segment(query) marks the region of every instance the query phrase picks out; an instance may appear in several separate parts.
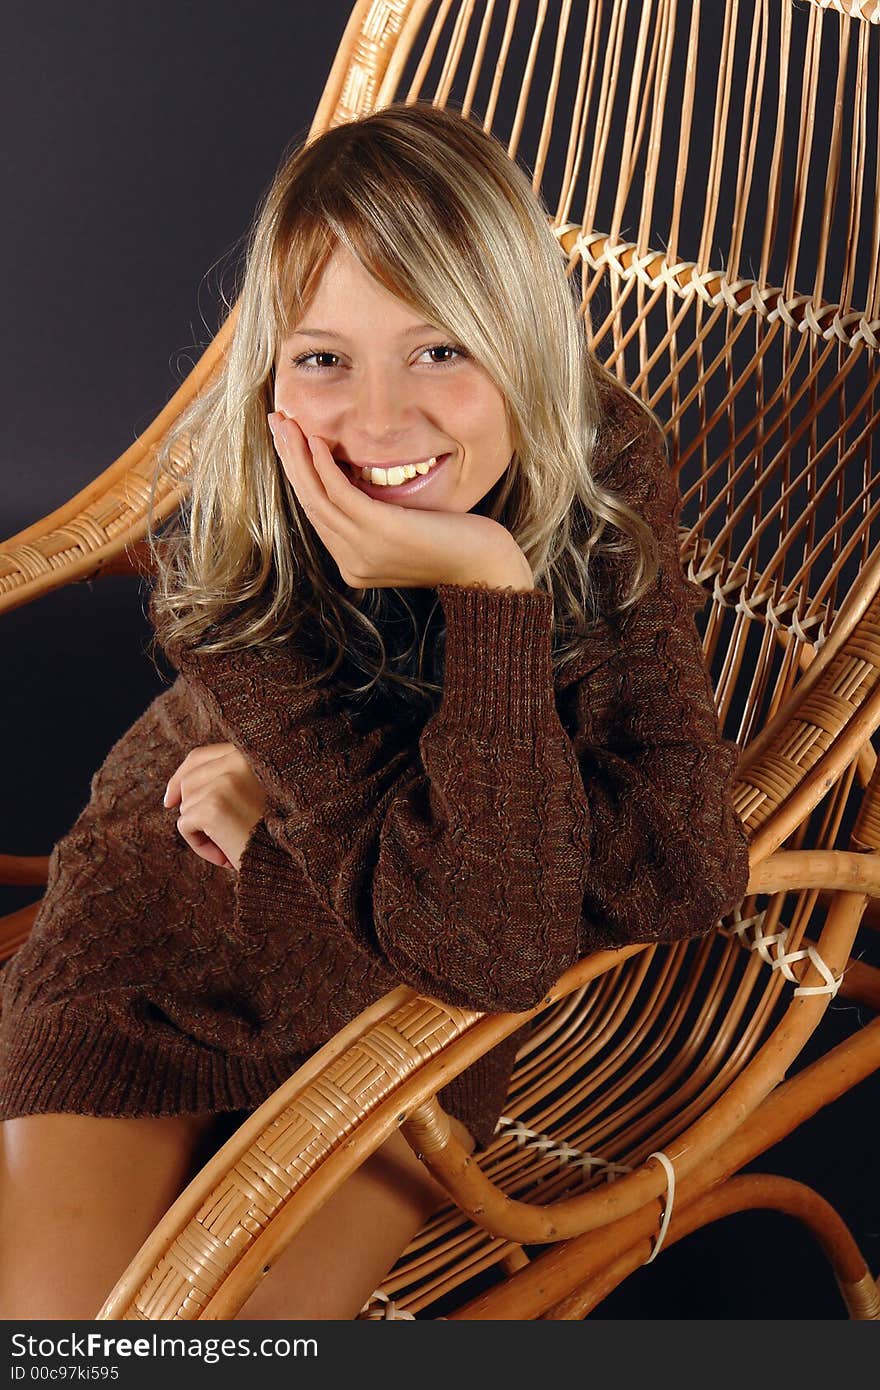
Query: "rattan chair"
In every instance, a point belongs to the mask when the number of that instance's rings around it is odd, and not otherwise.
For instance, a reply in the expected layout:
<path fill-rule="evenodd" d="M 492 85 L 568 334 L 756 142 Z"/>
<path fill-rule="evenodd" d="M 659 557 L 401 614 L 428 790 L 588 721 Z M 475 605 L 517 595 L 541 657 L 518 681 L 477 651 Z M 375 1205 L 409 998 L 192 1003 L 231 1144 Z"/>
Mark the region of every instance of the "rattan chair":
<path fill-rule="evenodd" d="M 872 742 L 880 724 L 880 483 L 872 466 L 879 379 L 880 297 L 876 99 L 880 26 L 879 0 L 749 0 L 703 7 L 667 0 L 497 5 L 466 0 L 358 0 L 339 46 L 311 134 L 396 100 L 432 99 L 496 129 L 496 112 L 513 111 L 507 148 L 534 172 L 592 323 L 594 352 L 644 397 L 667 425 L 684 504 L 680 551 L 689 577 L 706 591 L 701 627 L 724 729 L 743 749 L 734 798 L 752 844 L 748 897 L 705 939 L 597 953 L 573 966 L 531 1015 L 469 1013 L 399 987 L 349 1023 L 240 1126 L 173 1204 L 101 1307 L 100 1319 L 233 1318 L 272 1261 L 317 1207 L 398 1127 L 449 1193 L 361 1312 L 361 1318 L 581 1319 L 657 1251 L 724 1215 L 759 1206 L 786 1211 L 805 1223 L 830 1259 L 851 1317 L 880 1316 L 879 1290 L 841 1217 L 812 1189 L 786 1178 L 740 1171 L 824 1105 L 871 1074 L 880 1060 L 880 971 L 855 957 L 856 936 L 880 921 L 880 772 Z M 10 609 L 63 584 L 113 572 L 146 572 L 144 542 L 155 443 L 223 358 L 236 311 L 152 426 L 81 494 L 6 543 L 0 552 L 0 607 Z M 473 1159 L 453 1139 L 435 1092 L 531 1016 L 492 1147 Z M 872 1018 L 837 1045 L 823 1043 L 822 1019 L 836 994 L 863 1004 Z M 3 882 L 45 884 L 46 860 L 5 858 Z M 26 935 L 37 905 L 4 919 L 6 956 Z M 185 480 L 158 479 L 157 517 L 178 506 Z"/>

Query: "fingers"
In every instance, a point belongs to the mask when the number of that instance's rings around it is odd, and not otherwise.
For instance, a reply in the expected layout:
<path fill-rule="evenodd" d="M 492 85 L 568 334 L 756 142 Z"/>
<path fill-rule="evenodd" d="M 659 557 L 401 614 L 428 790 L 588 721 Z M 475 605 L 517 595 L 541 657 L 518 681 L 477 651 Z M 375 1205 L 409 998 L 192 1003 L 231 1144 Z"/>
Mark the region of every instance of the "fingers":
<path fill-rule="evenodd" d="M 229 783 L 218 783 L 209 776 L 195 787 L 187 779 L 186 806 L 181 805 L 175 828 L 186 843 L 196 854 L 214 864 L 224 866 L 230 863 L 226 852 L 231 837 L 236 835 L 239 829 L 240 813 L 234 798 L 230 799 Z"/>
<path fill-rule="evenodd" d="M 323 479 L 315 464 L 312 449 L 315 436 L 307 440 L 296 421 L 283 416 L 280 412 L 272 412 L 267 417 L 274 444 L 286 476 L 293 487 L 301 507 L 314 524 L 322 494 Z"/>
<path fill-rule="evenodd" d="M 190 825 L 182 815 L 178 820 L 177 825 L 178 831 L 185 842 L 198 856 L 222 868 L 230 864 L 225 853 L 205 832 L 198 828 L 197 824 Z"/>
<path fill-rule="evenodd" d="M 166 807 L 179 807 L 176 829 L 193 853 L 214 864 L 236 873 L 241 851 L 253 826 L 263 813 L 267 799 L 265 791 L 243 754 L 231 742 L 198 746 L 191 750 L 169 780 L 163 801 Z"/>
<path fill-rule="evenodd" d="M 190 751 L 168 781 L 162 803 L 169 808 L 177 805 L 180 800 L 182 792 L 182 778 L 196 769 L 225 757 L 231 753 L 241 757 L 234 745 L 230 743 L 221 743 L 200 746 Z"/>
<path fill-rule="evenodd" d="M 297 422 L 277 412 L 267 416 L 277 451 L 287 477 L 294 488 L 300 506 L 337 565 L 344 582 L 360 586 L 365 578 L 386 585 L 396 581 L 385 575 L 384 560 L 378 568 L 371 560 L 367 543 L 378 543 L 382 552 L 398 553 L 400 542 L 397 532 L 400 525 L 394 514 L 405 514 L 405 509 L 367 497 L 335 461 L 325 441 L 316 435 L 306 437 Z M 411 526 L 410 520 L 404 520 L 403 526 Z"/>
<path fill-rule="evenodd" d="M 267 417 L 278 454 L 286 475 L 293 486 L 301 506 L 317 530 L 323 528 L 335 534 L 345 534 L 346 525 L 364 518 L 364 509 L 371 511 L 378 505 L 352 483 L 335 461 L 325 441 L 318 435 L 306 437 L 297 422 L 276 412 Z"/>

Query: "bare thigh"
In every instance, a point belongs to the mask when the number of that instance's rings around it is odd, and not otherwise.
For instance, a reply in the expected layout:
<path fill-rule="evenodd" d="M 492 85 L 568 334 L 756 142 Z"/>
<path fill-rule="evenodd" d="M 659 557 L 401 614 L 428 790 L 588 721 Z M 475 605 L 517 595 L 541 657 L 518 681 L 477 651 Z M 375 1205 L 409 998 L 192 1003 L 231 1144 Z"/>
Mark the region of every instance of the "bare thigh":
<path fill-rule="evenodd" d="M 111 1118 L 54 1113 L 0 1121 L 0 1320 L 92 1320 L 148 1235 L 193 1176 L 241 1120 L 242 1116 L 216 1115 L 132 1118 Z M 412 1152 L 401 1133 L 395 1133 L 351 1176 L 295 1236 L 237 1315 L 240 1319 L 353 1319 L 445 1194 Z M 453 1131 L 470 1153 L 474 1138 L 457 1119 L 452 1120 Z"/>
<path fill-rule="evenodd" d="M 93 1320 L 115 1283 L 161 1217 L 213 1150 L 218 1115 L 129 1118 L 111 1118 L 52 1113 L 15 1118 L 0 1123 L 0 1319 Z"/>
<path fill-rule="evenodd" d="M 354 1319 L 432 1212 L 446 1199 L 447 1194 L 413 1153 L 402 1134 L 396 1132 L 354 1172 L 296 1234 L 237 1314 L 238 1320 L 325 1319 Z M 451 1118 L 453 1133 L 471 1153 L 475 1140 L 459 1120 Z"/>

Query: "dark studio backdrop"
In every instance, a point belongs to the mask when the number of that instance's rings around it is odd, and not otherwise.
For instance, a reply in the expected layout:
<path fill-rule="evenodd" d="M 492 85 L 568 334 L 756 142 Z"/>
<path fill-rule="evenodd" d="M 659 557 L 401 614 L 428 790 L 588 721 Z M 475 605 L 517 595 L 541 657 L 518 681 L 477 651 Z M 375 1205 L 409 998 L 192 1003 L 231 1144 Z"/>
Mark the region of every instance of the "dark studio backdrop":
<path fill-rule="evenodd" d="M 0 126 L 6 213 L 0 224 L 5 291 L 0 543 L 69 499 L 123 452 L 169 399 L 222 322 L 221 283 L 229 289 L 244 235 L 285 147 L 307 132 L 350 10 L 346 0 L 307 4 L 263 0 L 258 10 L 205 0 L 163 0 L 150 6 L 94 0 L 78 6 L 46 0 L 39 6 L 21 6 L 6 24 L 0 62 L 6 113 Z M 137 578 L 112 577 L 72 586 L 3 616 L 0 694 L 4 775 L 0 811 L 0 853 L 47 854 L 86 804 L 91 777 L 112 745 L 166 684 L 147 654 L 146 588 Z M 606 1300 L 595 1315 L 607 1318 L 842 1318 L 845 1312 L 829 1268 L 798 1225 L 775 1212 L 731 1217 L 665 1251 Z M 804 1180 L 833 1202 L 849 1224 L 875 1273 L 880 1265 L 880 1214 L 869 1133 L 880 1089 L 873 1081 L 841 1099 L 751 1167 Z M 0 913 L 34 900 L 34 890 L 0 889 Z M 853 1010 L 835 1003 L 830 1027 L 843 1036 L 855 1026 Z M 506 137 L 512 116 L 502 103 L 494 128 Z"/>

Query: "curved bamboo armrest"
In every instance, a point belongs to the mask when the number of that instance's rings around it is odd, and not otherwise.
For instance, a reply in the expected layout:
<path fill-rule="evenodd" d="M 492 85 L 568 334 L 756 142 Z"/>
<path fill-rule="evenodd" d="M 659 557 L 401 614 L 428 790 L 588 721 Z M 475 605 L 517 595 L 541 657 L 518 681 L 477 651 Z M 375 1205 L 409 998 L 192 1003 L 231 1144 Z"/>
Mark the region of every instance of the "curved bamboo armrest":
<path fill-rule="evenodd" d="M 49 856 L 34 856 L 12 855 L 0 853 L 0 886 L 45 886 L 47 881 Z"/>
<path fill-rule="evenodd" d="M 833 995 L 823 978 L 823 970 L 840 984 L 868 894 L 880 896 L 880 853 L 856 854 L 830 850 L 781 852 L 753 868 L 747 894 L 821 887 L 842 892 L 834 899 L 815 951 L 822 964 L 818 967 L 806 951 L 797 953 L 799 992 L 765 1043 L 720 1098 L 678 1136 L 666 1158 L 673 1163 L 677 1181 L 696 1175 L 783 1079 L 819 1021 Z M 540 1205 L 512 1200 L 481 1171 L 479 1164 L 456 1139 L 435 1097 L 418 1107 L 401 1126 L 404 1134 L 431 1172 L 470 1219 L 494 1235 L 525 1244 L 544 1243 L 577 1236 L 631 1216 L 662 1195 L 667 1187 L 666 1168 L 652 1154 L 644 1164 L 605 1188 Z M 557 987 L 566 993 L 577 966 L 563 976 Z"/>
<path fill-rule="evenodd" d="M 848 594 L 823 645 L 776 714 L 740 754 L 733 802 L 749 831 L 753 864 L 767 864 L 774 852 L 806 821 L 810 813 L 852 764 L 861 760 L 880 723 L 880 550 L 878 546 Z M 874 844 L 869 827 L 863 840 L 861 827 L 874 817 L 880 796 L 880 770 L 874 756 L 853 836 L 853 843 Z"/>
<path fill-rule="evenodd" d="M 154 479 L 156 448 L 183 409 L 196 396 L 222 361 L 236 316 L 234 309 L 191 372 L 149 427 L 119 458 L 62 506 L 0 544 L 0 613 L 10 611 L 69 583 L 86 580 L 105 573 L 149 572 L 149 550 L 145 543 L 152 495 L 154 524 L 166 519 L 180 506 L 184 487 L 163 473 Z"/>

